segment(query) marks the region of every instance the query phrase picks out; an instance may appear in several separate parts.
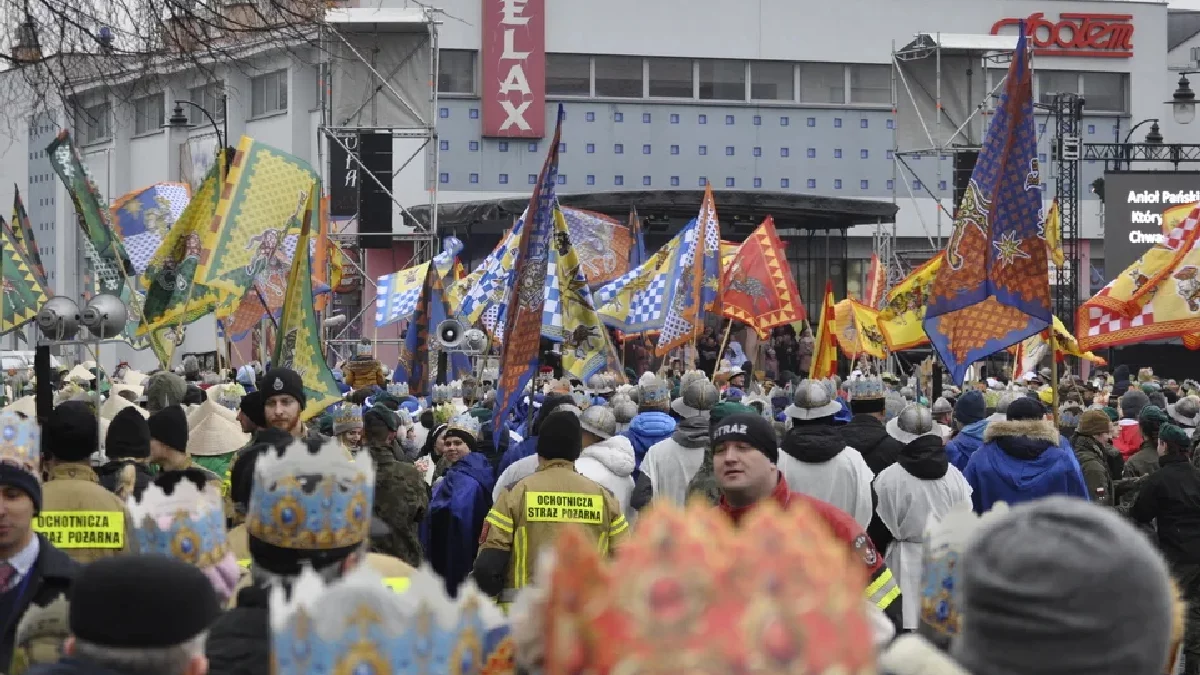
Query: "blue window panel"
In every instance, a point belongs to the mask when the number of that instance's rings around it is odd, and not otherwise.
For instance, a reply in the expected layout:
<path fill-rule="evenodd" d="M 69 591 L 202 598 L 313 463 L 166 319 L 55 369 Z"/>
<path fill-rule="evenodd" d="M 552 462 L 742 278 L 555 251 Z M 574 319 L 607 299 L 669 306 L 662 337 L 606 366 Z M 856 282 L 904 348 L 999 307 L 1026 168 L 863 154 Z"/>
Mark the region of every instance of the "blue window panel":
<path fill-rule="evenodd" d="M 586 178 L 586 184 L 590 186 L 595 184 L 595 176 L 593 175 L 587 175 Z"/>
<path fill-rule="evenodd" d="M 762 186 L 762 179 L 759 177 L 755 177 L 753 180 L 753 187 L 756 188 L 761 188 Z"/>
<path fill-rule="evenodd" d="M 916 190 L 921 190 L 922 188 L 922 184 L 920 180 L 914 180 L 913 183 L 913 189 Z"/>
<path fill-rule="evenodd" d="M 567 175 L 561 173 L 557 175 L 557 183 L 560 185 L 567 185 Z"/>
<path fill-rule="evenodd" d="M 705 114 L 699 114 L 698 117 L 698 124 L 702 125 L 707 124 L 707 115 Z"/>
<path fill-rule="evenodd" d="M 895 127 L 895 123 L 894 119 L 888 119 L 886 122 L 886 128 L 890 130 L 894 129 Z"/>
<path fill-rule="evenodd" d="M 595 120 L 595 113 L 590 111 L 585 113 L 585 120 L 588 122 L 594 122 Z"/>
<path fill-rule="evenodd" d="M 950 156 L 947 154 L 941 154 L 939 157 L 940 160 L 945 161 L 950 159 Z"/>
<path fill-rule="evenodd" d="M 761 124 L 761 115 L 754 115 L 753 118 L 753 125 L 758 126 L 762 125 Z"/>
<path fill-rule="evenodd" d="M 840 179 L 834 179 L 834 189 L 837 190 L 841 190 L 842 188 L 842 180 Z"/>
<path fill-rule="evenodd" d="M 806 157 L 811 159 L 816 158 L 817 152 L 815 148 L 806 148 Z"/>
<path fill-rule="evenodd" d="M 644 155 L 648 155 L 652 154 L 652 149 L 650 144 L 644 144 L 642 147 L 642 152 Z"/>
<path fill-rule="evenodd" d="M 469 173 L 469 183 L 474 184 L 479 184 L 479 173 Z"/>
<path fill-rule="evenodd" d="M 528 143 L 528 151 L 531 152 L 537 152 L 538 150 L 538 143 L 536 142 L 532 142 Z"/>
<path fill-rule="evenodd" d="M 786 178 L 781 178 L 780 183 L 780 187 L 783 189 L 790 189 L 790 179 Z"/>
<path fill-rule="evenodd" d="M 1043 163 L 1047 161 L 1047 154 L 1045 153 L 1039 153 L 1038 157 L 1039 161 L 1039 162 L 1043 162 Z"/>
<path fill-rule="evenodd" d="M 725 184 L 727 188 L 731 188 L 735 187 L 735 178 L 731 177 L 727 177 L 725 183 Z"/>
<path fill-rule="evenodd" d="M 918 154 L 911 156 L 912 161 L 919 161 L 923 158 L 922 157 L 920 154 Z"/>
<path fill-rule="evenodd" d="M 787 116 L 782 116 L 779 118 L 780 126 L 783 127 L 789 126 L 790 122 L 790 118 Z"/>
<path fill-rule="evenodd" d="M 478 141 L 469 141 L 469 152 L 478 152 L 480 148 L 480 145 Z"/>
<path fill-rule="evenodd" d="M 642 122 L 647 124 L 651 123 L 652 117 L 651 113 L 642 113 Z"/>
<path fill-rule="evenodd" d="M 806 121 L 806 126 L 810 128 L 816 128 L 816 117 L 808 117 Z"/>
<path fill-rule="evenodd" d="M 706 187 L 708 183 L 706 176 L 700 176 L 698 179 L 698 183 L 699 187 Z"/>
<path fill-rule="evenodd" d="M 478 108 L 469 108 L 469 119 L 478 119 L 480 115 L 480 112 Z"/>
<path fill-rule="evenodd" d="M 1046 124 L 1041 122 L 1038 126 L 1038 132 L 1043 134 L 1046 130 Z"/>
<path fill-rule="evenodd" d="M 537 185 L 537 174 L 527 174 L 527 180 L 528 184 L 533 185 Z"/>
<path fill-rule="evenodd" d="M 679 176 L 671 176 L 670 179 L 670 185 L 672 186 L 676 186 L 676 187 L 680 185 L 680 180 Z"/>
<path fill-rule="evenodd" d="M 834 128 L 842 128 L 842 118 L 834 118 L 833 123 Z"/>
<path fill-rule="evenodd" d="M 498 144 L 498 152 L 508 152 L 509 148 L 509 143 L 506 141 L 500 141 Z"/>
<path fill-rule="evenodd" d="M 499 184 L 508 184 L 508 178 L 509 178 L 508 174 L 503 174 L 499 174 L 498 180 Z"/>
<path fill-rule="evenodd" d="M 614 145 L 614 154 L 623 154 L 623 144 L 619 143 L 615 144 Z"/>
<path fill-rule="evenodd" d="M 623 186 L 623 175 L 615 175 L 614 178 L 614 185 L 619 186 Z"/>
<path fill-rule="evenodd" d="M 891 179 L 887 179 L 886 184 L 886 189 L 889 190 L 893 190 L 894 188 L 894 181 Z"/>
<path fill-rule="evenodd" d="M 585 149 L 587 154 L 593 154 L 595 151 L 595 144 L 593 143 L 587 143 Z"/>
<path fill-rule="evenodd" d="M 780 157 L 785 158 L 790 157 L 790 149 L 786 147 L 780 147 Z"/>
<path fill-rule="evenodd" d="M 449 151 L 449 140 L 441 140 L 439 143 L 439 147 L 441 151 Z"/>
<path fill-rule="evenodd" d="M 646 176 L 643 176 L 642 181 L 643 186 L 651 186 L 652 182 L 652 177 L 648 175 L 644 175 Z"/>
<path fill-rule="evenodd" d="M 444 184 L 448 184 L 450 181 L 450 177 L 449 173 L 439 173 L 439 183 Z"/>
<path fill-rule="evenodd" d="M 755 157 L 761 157 L 762 155 L 762 148 L 760 147 L 754 147 L 752 150 L 752 155 Z"/>
<path fill-rule="evenodd" d="M 701 155 L 706 155 L 707 153 L 707 146 L 705 145 L 700 145 L 698 149 L 698 154 Z"/>
<path fill-rule="evenodd" d="M 860 159 L 868 159 L 869 157 L 869 151 L 866 149 L 861 149 L 860 152 Z"/>
<path fill-rule="evenodd" d="M 733 146 L 726 146 L 725 151 L 726 156 L 734 156 L 735 154 L 735 147 Z"/>
<path fill-rule="evenodd" d="M 860 128 L 869 128 L 869 120 L 866 118 L 861 118 L 860 121 Z"/>
<path fill-rule="evenodd" d="M 680 154 L 680 146 L 676 144 L 670 146 L 670 155 L 676 155 Z"/>
<path fill-rule="evenodd" d="M 943 191 L 947 189 L 947 181 L 943 180 L 939 180 L 939 189 Z"/>
<path fill-rule="evenodd" d="M 680 116 L 676 113 L 669 114 L 669 120 L 670 124 L 678 124 L 680 120 Z"/>
<path fill-rule="evenodd" d="M 566 142 L 560 142 L 559 145 L 558 149 L 559 153 L 565 153 L 567 150 L 567 146 Z"/>
<path fill-rule="evenodd" d="M 1090 135 L 1095 133 L 1095 126 L 1094 124 L 1090 124 L 1088 125 L 1087 126 L 1087 133 Z"/>
<path fill-rule="evenodd" d="M 439 108 L 439 118 L 446 119 L 450 118 L 450 113 L 448 108 Z"/>
<path fill-rule="evenodd" d="M 834 148 L 834 158 L 839 159 L 841 159 L 843 155 L 842 154 L 842 149 L 838 148 Z"/>
<path fill-rule="evenodd" d="M 614 112 L 614 122 L 618 123 L 622 123 L 623 121 L 623 113 L 619 112 Z"/>
<path fill-rule="evenodd" d="M 890 160 L 894 159 L 894 151 L 891 149 L 887 149 L 885 155 L 886 155 L 886 159 Z"/>
<path fill-rule="evenodd" d="M 860 188 L 861 190 L 865 190 L 869 189 L 869 181 L 865 179 L 861 180 L 860 181 Z"/>
<path fill-rule="evenodd" d="M 725 116 L 725 125 L 735 125 L 735 116 L 731 114 Z"/>
<path fill-rule="evenodd" d="M 809 189 L 816 189 L 817 183 L 816 179 L 809 178 L 806 182 L 806 187 Z"/>

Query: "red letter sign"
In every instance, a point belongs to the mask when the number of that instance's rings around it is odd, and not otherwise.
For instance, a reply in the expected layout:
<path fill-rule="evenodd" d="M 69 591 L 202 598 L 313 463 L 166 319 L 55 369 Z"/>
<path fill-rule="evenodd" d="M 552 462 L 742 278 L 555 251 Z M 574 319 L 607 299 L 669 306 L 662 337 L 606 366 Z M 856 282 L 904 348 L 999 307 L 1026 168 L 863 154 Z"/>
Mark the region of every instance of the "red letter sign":
<path fill-rule="evenodd" d="M 1025 19 L 1027 33 L 1034 46 L 1034 54 L 1040 56 L 1070 56 L 1112 58 L 1128 58 L 1133 56 L 1132 38 L 1135 27 L 1130 22 L 1132 15 L 1126 14 L 1076 13 L 1060 13 L 1058 22 L 1046 19 L 1043 12 L 1037 12 Z M 991 35 L 998 35 L 1002 29 L 1012 28 L 1015 32 L 1022 19 L 1007 18 L 996 22 L 991 29 Z"/>
<path fill-rule="evenodd" d="M 482 10 L 481 91 L 483 111 L 483 136 L 507 138 L 543 138 L 545 129 L 545 0 L 483 0 Z"/>

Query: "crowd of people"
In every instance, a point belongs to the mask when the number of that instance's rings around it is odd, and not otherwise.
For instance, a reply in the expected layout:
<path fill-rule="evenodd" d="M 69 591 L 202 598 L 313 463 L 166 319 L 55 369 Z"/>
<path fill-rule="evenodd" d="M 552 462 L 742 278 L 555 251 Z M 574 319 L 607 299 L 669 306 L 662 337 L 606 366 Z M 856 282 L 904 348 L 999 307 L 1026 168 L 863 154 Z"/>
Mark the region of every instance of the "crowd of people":
<path fill-rule="evenodd" d="M 540 373 L 506 420 L 494 420 L 496 372 L 433 387 L 428 396 L 415 396 L 407 383 L 393 382 L 367 345 L 338 369 L 346 400 L 309 417 L 303 377 L 290 369 L 249 365 L 221 376 L 195 363 L 146 375 L 122 366 L 110 375 L 91 363 L 56 374 L 55 407 L 41 419 L 29 395 L 0 410 L 0 670 L 4 674 L 111 675 L 474 673 L 851 673 L 1011 675 L 1031 673 L 1200 674 L 1200 453 L 1193 452 L 1200 415 L 1200 382 L 1165 380 L 1147 370 L 1051 380 L 1047 371 L 929 391 L 929 382 L 855 370 L 846 380 L 797 378 L 805 337 L 780 331 L 764 353 L 776 363 L 770 379 L 731 349 L 717 355 L 709 333 L 697 342 L 695 369 L 677 372 L 671 359 L 656 372 L 600 373 L 581 383 Z M 18 374 L 18 394 L 34 384 Z"/>

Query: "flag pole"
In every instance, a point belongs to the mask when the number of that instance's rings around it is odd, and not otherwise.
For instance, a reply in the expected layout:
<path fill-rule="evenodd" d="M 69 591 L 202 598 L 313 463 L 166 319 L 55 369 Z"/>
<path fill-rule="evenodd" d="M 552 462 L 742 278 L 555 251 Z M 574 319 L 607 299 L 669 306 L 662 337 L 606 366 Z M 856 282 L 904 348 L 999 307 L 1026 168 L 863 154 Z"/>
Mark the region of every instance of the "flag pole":
<path fill-rule="evenodd" d="M 1052 389 L 1052 411 L 1053 419 L 1056 429 L 1059 425 L 1058 361 L 1057 358 L 1057 342 L 1056 331 L 1054 330 L 1053 321 L 1051 321 L 1049 342 L 1049 346 L 1051 354 L 1051 377 L 1052 381 L 1050 385 Z"/>
<path fill-rule="evenodd" d="M 717 357 L 717 361 L 714 365 L 714 369 L 712 377 L 712 382 L 714 382 L 723 356 L 729 340 L 733 325 L 733 319 L 727 319 L 727 327 L 723 337 Z"/>

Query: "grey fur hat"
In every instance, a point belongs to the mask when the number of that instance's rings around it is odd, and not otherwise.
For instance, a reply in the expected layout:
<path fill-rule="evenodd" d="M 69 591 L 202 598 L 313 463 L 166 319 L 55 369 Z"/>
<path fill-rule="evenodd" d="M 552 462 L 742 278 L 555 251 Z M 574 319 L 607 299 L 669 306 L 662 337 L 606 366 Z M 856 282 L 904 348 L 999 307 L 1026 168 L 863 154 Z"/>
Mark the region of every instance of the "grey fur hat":
<path fill-rule="evenodd" d="M 146 400 L 146 409 L 153 412 L 175 405 L 181 405 L 187 390 L 187 385 L 183 378 L 176 374 L 165 371 L 161 371 L 150 376 L 146 383 L 143 394 Z"/>

